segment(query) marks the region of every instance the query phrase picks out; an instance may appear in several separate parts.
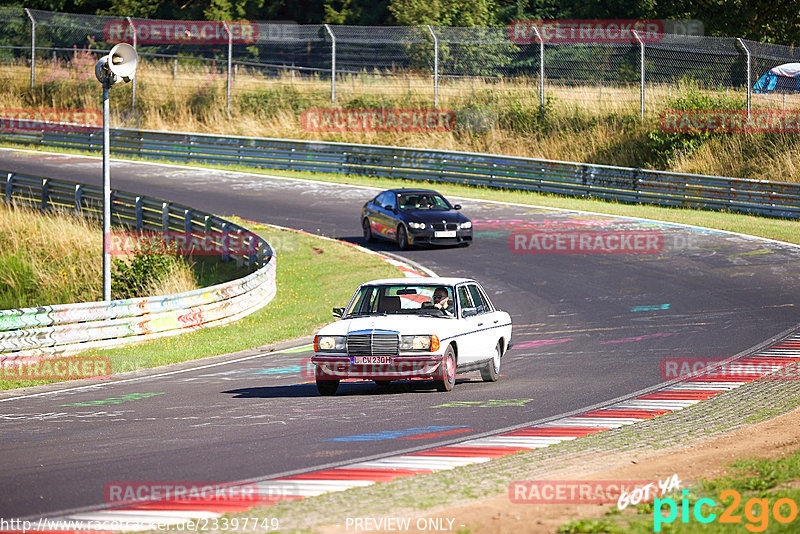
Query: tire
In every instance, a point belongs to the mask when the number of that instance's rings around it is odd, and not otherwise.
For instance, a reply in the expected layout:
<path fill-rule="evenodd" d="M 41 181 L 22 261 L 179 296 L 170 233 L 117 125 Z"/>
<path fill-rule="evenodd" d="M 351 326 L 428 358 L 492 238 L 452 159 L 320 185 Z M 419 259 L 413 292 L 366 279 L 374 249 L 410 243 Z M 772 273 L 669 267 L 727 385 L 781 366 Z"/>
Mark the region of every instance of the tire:
<path fill-rule="evenodd" d="M 500 367 L 502 351 L 501 341 L 499 341 L 495 348 L 495 352 L 493 356 L 480 371 L 483 381 L 488 382 L 495 382 L 498 380 L 500 373 Z"/>
<path fill-rule="evenodd" d="M 317 378 L 316 383 L 318 391 L 322 396 L 332 396 L 336 393 L 340 381 L 335 379 L 329 379 Z"/>
<path fill-rule="evenodd" d="M 438 391 L 448 392 L 452 390 L 455 384 L 456 366 L 455 352 L 451 344 L 446 350 L 440 368 L 438 377 L 435 381 L 435 386 Z"/>
<path fill-rule="evenodd" d="M 338 379 L 333 379 L 321 373 L 320 369 L 318 366 L 315 371 L 316 385 L 319 393 L 323 396 L 331 396 L 336 394 L 340 380 Z"/>
<path fill-rule="evenodd" d="M 373 236 L 370 223 L 368 219 L 364 218 L 362 221 L 362 225 L 363 237 L 365 242 L 370 242 L 373 240 Z"/>
<path fill-rule="evenodd" d="M 409 246 L 408 238 L 406 230 L 404 226 L 400 225 L 397 230 L 397 242 L 399 250 L 408 250 Z"/>

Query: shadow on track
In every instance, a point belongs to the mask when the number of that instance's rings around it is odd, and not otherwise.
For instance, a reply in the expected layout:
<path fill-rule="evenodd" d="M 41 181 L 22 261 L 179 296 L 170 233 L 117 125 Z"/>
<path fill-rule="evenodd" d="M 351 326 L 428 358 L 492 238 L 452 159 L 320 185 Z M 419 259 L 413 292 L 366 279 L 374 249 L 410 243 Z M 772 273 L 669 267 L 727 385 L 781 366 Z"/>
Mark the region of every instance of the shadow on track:
<path fill-rule="evenodd" d="M 335 396 L 347 397 L 347 396 L 396 394 L 411 393 L 438 393 L 432 380 L 406 380 L 393 382 L 386 386 L 380 386 L 371 381 L 341 382 Z M 233 395 L 233 398 L 284 398 L 323 397 L 318 393 L 315 383 L 243 388 L 224 391 L 222 393 Z M 480 381 L 467 378 L 457 378 L 456 384 Z"/>

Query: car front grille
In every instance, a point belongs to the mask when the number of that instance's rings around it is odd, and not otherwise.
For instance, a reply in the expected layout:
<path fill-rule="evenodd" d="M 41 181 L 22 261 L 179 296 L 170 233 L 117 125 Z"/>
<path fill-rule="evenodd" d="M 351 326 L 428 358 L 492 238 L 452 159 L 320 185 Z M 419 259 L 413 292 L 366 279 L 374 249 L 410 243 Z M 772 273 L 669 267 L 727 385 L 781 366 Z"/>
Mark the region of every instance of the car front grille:
<path fill-rule="evenodd" d="M 437 231 L 447 230 L 451 231 L 453 230 L 457 230 L 458 228 L 458 224 L 456 223 L 434 223 L 430 226 L 432 226 L 433 230 L 439 230 Z"/>
<path fill-rule="evenodd" d="M 347 351 L 348 355 L 357 356 L 394 356 L 398 355 L 399 349 L 399 335 L 392 333 L 367 333 L 365 334 L 352 334 L 347 336 Z"/>

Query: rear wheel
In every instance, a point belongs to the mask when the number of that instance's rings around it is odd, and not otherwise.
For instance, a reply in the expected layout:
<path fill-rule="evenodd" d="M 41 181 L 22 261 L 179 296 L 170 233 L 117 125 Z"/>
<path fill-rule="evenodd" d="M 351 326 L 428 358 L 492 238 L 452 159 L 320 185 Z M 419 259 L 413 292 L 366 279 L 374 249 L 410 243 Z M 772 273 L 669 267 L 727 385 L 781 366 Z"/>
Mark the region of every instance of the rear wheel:
<path fill-rule="evenodd" d="M 368 219 L 364 218 L 362 221 L 362 225 L 363 237 L 366 243 L 372 241 L 373 237 L 371 229 L 371 225 Z"/>
<path fill-rule="evenodd" d="M 455 352 L 451 344 L 446 350 L 440 367 L 438 378 L 435 382 L 436 389 L 440 391 L 451 391 L 455 385 L 456 365 Z"/>
<path fill-rule="evenodd" d="M 495 382 L 498 380 L 500 373 L 500 361 L 502 353 L 502 348 L 501 343 L 499 340 L 493 356 L 480 370 L 483 381 L 491 382 Z"/>
<path fill-rule="evenodd" d="M 398 248 L 401 250 L 407 250 L 409 247 L 408 237 L 404 226 L 402 225 L 397 228 L 397 238 Z"/>

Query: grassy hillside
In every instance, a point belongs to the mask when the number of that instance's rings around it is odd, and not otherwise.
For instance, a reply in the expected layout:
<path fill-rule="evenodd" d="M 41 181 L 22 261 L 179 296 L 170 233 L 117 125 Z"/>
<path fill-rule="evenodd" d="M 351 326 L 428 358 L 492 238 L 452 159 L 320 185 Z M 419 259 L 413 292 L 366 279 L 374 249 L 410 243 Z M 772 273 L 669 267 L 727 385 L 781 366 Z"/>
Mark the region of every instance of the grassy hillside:
<path fill-rule="evenodd" d="M 131 85 L 117 86 L 112 92 L 113 125 L 140 128 L 384 144 L 484 152 L 782 181 L 800 181 L 800 141 L 795 134 L 664 134 L 659 123 L 659 114 L 666 109 L 744 109 L 746 99 L 742 92 L 705 91 L 688 84 L 682 88 L 647 87 L 647 117 L 640 121 L 638 84 L 627 88 L 570 87 L 547 86 L 545 113 L 540 114 L 537 87 L 526 82 L 473 79 L 442 79 L 439 108 L 453 110 L 457 115 L 454 130 L 441 132 L 365 132 L 331 133 L 305 131 L 299 118 L 306 108 L 330 108 L 330 81 L 286 74 L 283 78 L 265 78 L 244 68 L 238 69 L 233 89 L 231 117 L 226 114 L 225 78 L 218 68 L 182 65 L 176 75 L 171 64 L 143 63 L 137 74 L 137 109 L 130 110 Z M 32 91 L 29 86 L 29 70 L 23 66 L 0 66 L 0 109 L 41 108 L 99 109 L 101 89 L 89 69 L 94 64 L 90 57 L 78 53 L 74 62 L 39 65 L 38 84 Z M 430 78 L 409 76 L 386 77 L 365 76 L 337 79 L 337 105 L 343 108 L 432 108 L 432 95 Z M 800 108 L 800 95 L 784 100 L 759 97 L 754 106 Z"/>
<path fill-rule="evenodd" d="M 46 212 L 19 207 L 11 208 L 0 202 L 0 309 L 5 309 L 102 300 L 102 229 L 98 223 L 69 214 Z M 194 262 L 171 256 L 113 257 L 112 298 L 121 298 L 166 294 L 190 290 L 237 276 L 232 265 Z"/>

